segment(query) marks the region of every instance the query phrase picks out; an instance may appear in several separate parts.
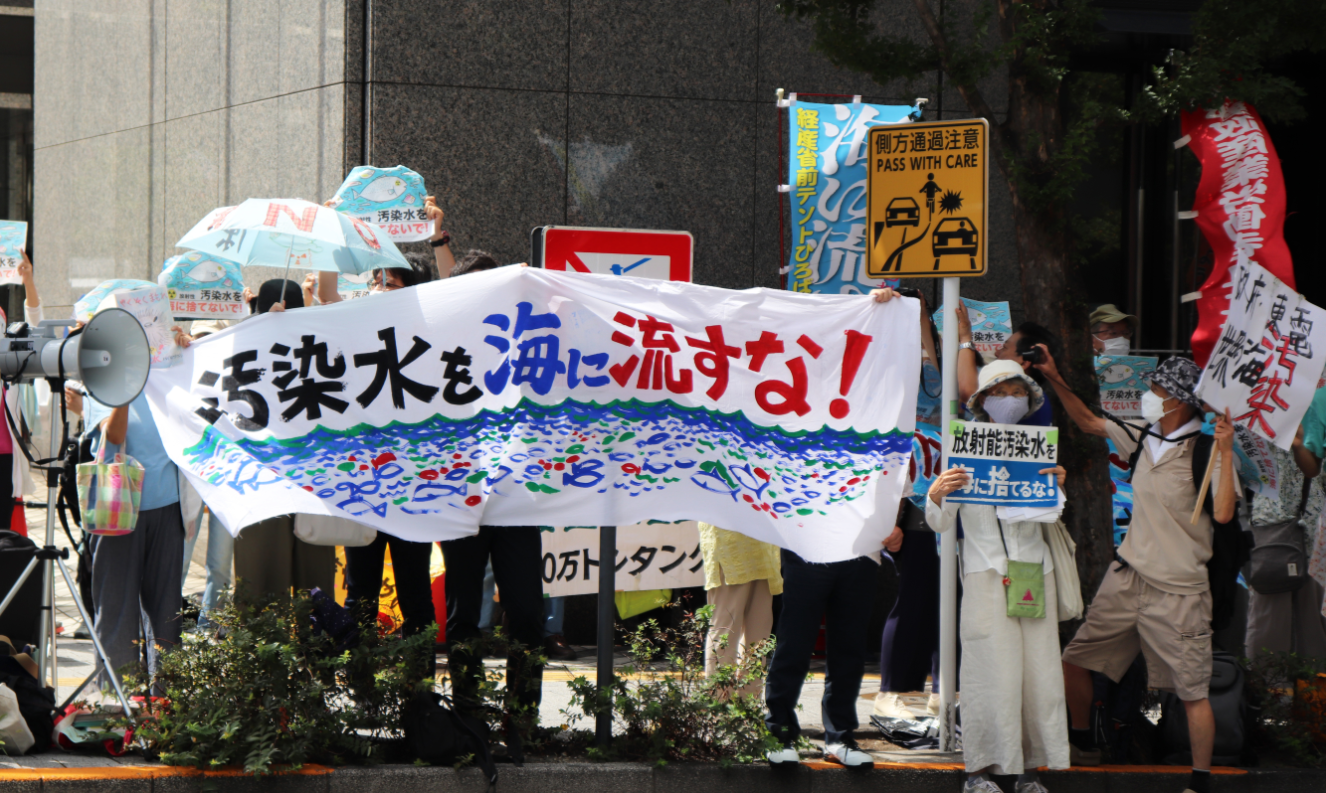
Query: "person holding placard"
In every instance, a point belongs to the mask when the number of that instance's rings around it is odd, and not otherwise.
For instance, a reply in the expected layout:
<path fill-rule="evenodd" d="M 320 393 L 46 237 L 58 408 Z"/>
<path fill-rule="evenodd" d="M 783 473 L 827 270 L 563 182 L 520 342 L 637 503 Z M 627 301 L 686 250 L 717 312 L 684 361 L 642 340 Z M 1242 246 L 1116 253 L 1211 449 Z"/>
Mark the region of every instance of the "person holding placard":
<path fill-rule="evenodd" d="M 1128 532 L 1118 551 L 1119 564 L 1110 566 L 1088 610 L 1086 620 L 1062 655 L 1070 720 L 1070 739 L 1074 765 L 1098 765 L 1101 757 L 1088 723 L 1093 686 L 1089 671 L 1097 671 L 1118 682 L 1141 650 L 1147 660 L 1149 681 L 1154 688 L 1173 691 L 1185 705 L 1193 756 L 1193 769 L 1188 788 L 1196 793 L 1209 793 L 1211 760 L 1215 737 L 1215 718 L 1208 699 L 1212 670 L 1212 624 L 1215 598 L 1207 565 L 1213 556 L 1215 531 L 1235 520 L 1239 490 L 1234 474 L 1233 424 L 1228 411 L 1217 419 L 1212 440 L 1202 432 L 1203 403 L 1194 393 L 1201 371 L 1192 360 L 1176 357 L 1165 360 L 1148 377 L 1142 405 L 1145 424 L 1115 423 L 1094 414 L 1060 377 L 1053 357 L 1045 350 L 1039 368 L 1053 386 L 1070 417 L 1084 432 L 1109 438 L 1123 454 L 1133 455 L 1134 515 Z M 1202 470 L 1209 475 L 1210 494 L 1205 493 Z"/>
<path fill-rule="evenodd" d="M 962 547 L 962 603 L 959 632 L 965 658 L 958 678 L 962 694 L 963 754 L 968 776 L 963 789 L 972 793 L 999 793 L 991 774 L 1017 774 L 1016 793 L 1046 793 L 1034 770 L 1039 767 L 1068 768 L 1069 753 L 1063 681 L 1058 673 L 1059 657 L 1057 595 L 1052 559 L 1043 534 L 1044 520 L 1057 520 L 1059 510 L 1051 510 L 1030 520 L 1003 517 L 1006 507 L 946 501 L 947 496 L 968 486 L 972 478 L 964 468 L 956 466 L 938 476 L 926 494 L 926 523 L 938 532 L 954 530 L 960 513 L 965 537 Z M 1014 361 L 999 360 L 982 368 L 976 391 L 966 403 L 978 422 L 1014 424 L 1037 411 L 1045 399 L 1040 386 Z M 1066 473 L 1059 465 L 1042 468 L 1039 474 L 1054 474 L 1061 490 Z"/>

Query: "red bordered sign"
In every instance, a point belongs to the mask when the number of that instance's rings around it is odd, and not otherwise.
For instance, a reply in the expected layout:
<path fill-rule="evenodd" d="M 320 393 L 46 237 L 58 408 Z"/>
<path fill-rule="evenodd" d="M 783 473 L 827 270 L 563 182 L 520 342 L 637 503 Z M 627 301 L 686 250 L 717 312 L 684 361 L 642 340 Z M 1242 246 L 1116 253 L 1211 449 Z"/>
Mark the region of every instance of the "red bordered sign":
<path fill-rule="evenodd" d="M 547 226 L 534 228 L 531 235 L 531 264 L 554 270 L 629 276 L 688 282 L 692 281 L 693 238 L 690 232 L 623 229 Z"/>

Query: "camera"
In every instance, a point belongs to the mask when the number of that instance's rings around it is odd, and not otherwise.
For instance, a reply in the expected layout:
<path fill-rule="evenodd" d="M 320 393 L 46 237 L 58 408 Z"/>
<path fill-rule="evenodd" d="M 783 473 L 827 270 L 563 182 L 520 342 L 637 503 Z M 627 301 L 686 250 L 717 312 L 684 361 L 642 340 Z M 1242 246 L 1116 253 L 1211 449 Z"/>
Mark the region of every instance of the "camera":
<path fill-rule="evenodd" d="M 1031 340 L 1024 337 L 1019 339 L 1016 349 L 1017 353 L 1027 362 L 1033 365 L 1037 364 L 1044 363 L 1044 355 L 1042 350 Z"/>

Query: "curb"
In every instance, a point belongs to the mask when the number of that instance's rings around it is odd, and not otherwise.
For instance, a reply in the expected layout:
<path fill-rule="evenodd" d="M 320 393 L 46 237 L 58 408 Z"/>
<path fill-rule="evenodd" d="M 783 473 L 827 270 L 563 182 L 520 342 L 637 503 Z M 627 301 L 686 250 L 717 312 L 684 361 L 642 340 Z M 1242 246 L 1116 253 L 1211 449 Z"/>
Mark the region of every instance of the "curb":
<path fill-rule="evenodd" d="M 771 769 L 763 764 L 722 769 L 715 764 L 677 763 L 660 768 L 640 763 L 531 762 L 522 767 L 500 765 L 498 787 L 504 792 L 643 793 L 734 793 L 758 789 L 765 793 L 876 793 L 882 786 L 904 793 L 953 793 L 961 788 L 962 770 L 960 764 L 879 764 L 873 769 L 846 769 L 833 764 L 814 762 L 787 769 Z M 77 791 L 81 793 L 246 793 L 257 789 L 317 793 L 470 793 L 484 793 L 488 786 L 477 769 L 397 765 L 343 768 L 305 766 L 301 771 L 257 778 L 236 769 L 210 771 L 164 766 L 131 766 L 0 770 L 0 782 L 7 791 Z M 1043 781 L 1050 790 L 1080 793 L 1181 793 L 1186 782 L 1187 768 L 1156 766 L 1105 767 L 1042 772 Z M 1319 793 L 1326 788 L 1326 772 L 1306 769 L 1263 770 L 1223 769 L 1214 770 L 1216 793 Z"/>

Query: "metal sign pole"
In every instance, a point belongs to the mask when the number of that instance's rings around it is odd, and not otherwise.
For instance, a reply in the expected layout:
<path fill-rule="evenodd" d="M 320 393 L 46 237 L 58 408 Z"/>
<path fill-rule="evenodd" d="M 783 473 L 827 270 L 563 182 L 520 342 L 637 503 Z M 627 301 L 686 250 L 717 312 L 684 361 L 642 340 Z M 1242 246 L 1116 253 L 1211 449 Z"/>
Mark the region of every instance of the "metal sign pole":
<path fill-rule="evenodd" d="M 613 715 L 611 704 L 611 685 L 613 670 L 613 646 L 614 642 L 616 526 L 604 526 L 599 528 L 599 574 L 597 632 L 597 693 L 601 706 L 606 696 L 608 707 L 596 713 L 596 743 L 601 748 L 605 748 L 611 743 Z"/>
<path fill-rule="evenodd" d="M 951 531 L 940 534 L 940 678 L 937 682 L 939 687 L 939 750 L 945 752 L 955 751 L 954 717 L 957 663 L 957 531 Z M 945 277 L 943 281 L 942 387 L 941 392 L 942 470 L 948 470 L 952 421 L 956 416 L 958 395 L 957 384 L 958 330 L 955 309 L 960 299 L 959 277 Z"/>

